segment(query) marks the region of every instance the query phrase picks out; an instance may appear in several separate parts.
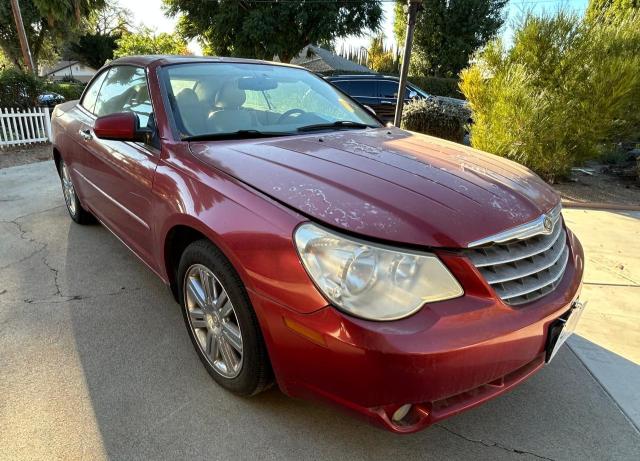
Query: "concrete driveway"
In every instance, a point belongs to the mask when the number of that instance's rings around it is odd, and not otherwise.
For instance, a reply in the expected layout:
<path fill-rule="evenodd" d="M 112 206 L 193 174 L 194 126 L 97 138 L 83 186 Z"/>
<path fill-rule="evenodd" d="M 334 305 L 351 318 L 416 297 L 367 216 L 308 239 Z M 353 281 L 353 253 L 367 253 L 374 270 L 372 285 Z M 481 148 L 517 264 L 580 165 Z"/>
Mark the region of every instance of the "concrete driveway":
<path fill-rule="evenodd" d="M 52 161 L 0 170 L 0 459 L 341 459 L 519 459 L 623 459 L 640 460 L 640 435 L 621 408 L 625 406 L 624 396 L 608 391 L 570 348 L 565 348 L 553 363 L 511 393 L 418 434 L 398 436 L 378 430 L 324 405 L 286 398 L 276 388 L 252 399 L 238 398 L 216 386 L 201 365 L 188 338 L 179 309 L 162 283 L 102 226 L 75 226 L 66 213 Z M 615 269 L 608 280 L 591 280 L 584 293 L 592 299 L 592 311 L 581 326 L 587 344 L 578 352 L 587 358 L 591 346 L 595 347 L 595 363 L 602 349 L 631 366 L 622 376 L 637 397 L 640 381 L 636 381 L 638 330 L 625 331 L 625 318 L 638 314 L 638 272 L 629 275 L 620 268 L 627 281 L 621 283 Z M 627 261 L 638 269 L 638 236 L 617 242 Z M 616 232 L 616 216 L 609 213 L 586 221 L 592 229 L 601 220 L 614 219 L 608 231 Z M 570 210 L 566 215 L 578 232 L 585 218 Z M 633 230 L 640 227 L 638 217 L 621 216 Z M 586 241 L 587 250 L 600 244 Z"/>

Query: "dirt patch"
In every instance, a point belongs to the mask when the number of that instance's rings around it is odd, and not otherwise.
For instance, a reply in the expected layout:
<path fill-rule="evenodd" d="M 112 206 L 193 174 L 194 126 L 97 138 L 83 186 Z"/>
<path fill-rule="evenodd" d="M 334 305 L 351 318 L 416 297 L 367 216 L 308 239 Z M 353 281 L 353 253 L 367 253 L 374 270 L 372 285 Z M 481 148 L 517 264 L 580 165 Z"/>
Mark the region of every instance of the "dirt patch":
<path fill-rule="evenodd" d="M 640 183 L 636 178 L 623 177 L 611 174 L 605 170 L 600 172 L 596 170 L 592 175 L 579 172 L 575 172 L 570 181 L 554 184 L 553 186 L 560 194 L 563 199 L 572 202 L 591 202 L 610 203 L 618 205 L 640 205 Z"/>
<path fill-rule="evenodd" d="M 15 166 L 38 162 L 52 159 L 52 145 L 47 143 L 48 144 L 42 144 L 26 146 L 14 147 L 0 149 L 0 169 Z"/>

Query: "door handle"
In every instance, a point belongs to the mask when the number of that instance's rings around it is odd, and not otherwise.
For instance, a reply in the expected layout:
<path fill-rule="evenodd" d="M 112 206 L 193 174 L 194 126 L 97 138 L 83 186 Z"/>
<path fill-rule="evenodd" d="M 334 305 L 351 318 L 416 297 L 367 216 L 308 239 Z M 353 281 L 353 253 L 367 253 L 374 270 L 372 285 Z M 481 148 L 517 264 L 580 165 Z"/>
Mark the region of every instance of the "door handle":
<path fill-rule="evenodd" d="M 79 135 L 86 141 L 90 140 L 92 139 L 92 135 L 90 129 L 82 130 L 83 129 L 79 130 Z"/>
<path fill-rule="evenodd" d="M 391 102 L 393 101 L 381 101 L 381 104 L 386 105 L 394 105 L 395 103 L 395 101 Z"/>

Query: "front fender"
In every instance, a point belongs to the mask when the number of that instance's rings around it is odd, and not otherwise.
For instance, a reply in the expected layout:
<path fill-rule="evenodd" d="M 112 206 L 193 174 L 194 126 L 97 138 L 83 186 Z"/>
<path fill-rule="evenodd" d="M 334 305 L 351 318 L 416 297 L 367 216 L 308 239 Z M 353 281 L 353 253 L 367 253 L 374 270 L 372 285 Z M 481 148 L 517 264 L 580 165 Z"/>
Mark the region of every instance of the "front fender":
<path fill-rule="evenodd" d="M 204 171 L 196 160 L 181 158 L 182 164 L 179 169 L 165 161 L 159 164 L 154 181 L 154 191 L 158 198 L 155 213 L 158 228 L 155 229 L 158 266 L 166 279 L 171 280 L 164 249 L 167 238 L 176 226 L 186 226 L 199 232 L 217 246 L 233 265 L 248 291 L 273 300 L 287 308 L 302 313 L 310 313 L 326 306 L 327 302 L 312 283 L 302 265 L 292 239 L 293 230 L 304 218 L 236 180 L 216 170 Z"/>

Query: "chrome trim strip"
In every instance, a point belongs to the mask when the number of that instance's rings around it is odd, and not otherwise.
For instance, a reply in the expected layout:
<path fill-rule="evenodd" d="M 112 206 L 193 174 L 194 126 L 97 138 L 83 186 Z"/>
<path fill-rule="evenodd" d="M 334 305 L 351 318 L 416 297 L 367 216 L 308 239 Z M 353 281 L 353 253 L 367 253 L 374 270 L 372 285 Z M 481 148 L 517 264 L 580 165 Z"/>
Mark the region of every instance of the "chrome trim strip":
<path fill-rule="evenodd" d="M 538 235 L 548 235 L 552 233 L 561 215 L 561 205 L 560 203 L 547 213 L 542 215 L 534 220 L 516 227 L 485 238 L 474 241 L 468 244 L 468 248 L 476 247 L 492 243 L 504 243 L 513 240 L 523 240 Z M 545 219 L 550 218 L 553 224 L 551 229 L 545 228 Z"/>
<path fill-rule="evenodd" d="M 555 245 L 560 237 L 564 235 L 565 240 L 567 235 L 562 232 L 562 226 L 556 226 L 553 232 L 558 234 L 551 240 L 544 242 L 542 246 L 531 248 L 531 251 L 523 252 L 515 254 L 509 257 L 498 259 L 492 259 L 478 262 L 474 261 L 475 266 L 479 268 L 506 264 L 528 258 L 546 252 Z"/>
<path fill-rule="evenodd" d="M 148 230 L 150 230 L 149 225 L 137 215 L 113 198 L 90 180 L 76 169 L 73 170 L 77 174 L 85 181 L 106 198 L 119 208 L 130 216 Z"/>

